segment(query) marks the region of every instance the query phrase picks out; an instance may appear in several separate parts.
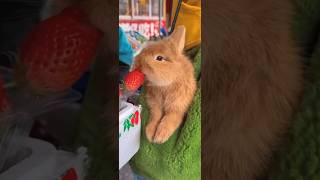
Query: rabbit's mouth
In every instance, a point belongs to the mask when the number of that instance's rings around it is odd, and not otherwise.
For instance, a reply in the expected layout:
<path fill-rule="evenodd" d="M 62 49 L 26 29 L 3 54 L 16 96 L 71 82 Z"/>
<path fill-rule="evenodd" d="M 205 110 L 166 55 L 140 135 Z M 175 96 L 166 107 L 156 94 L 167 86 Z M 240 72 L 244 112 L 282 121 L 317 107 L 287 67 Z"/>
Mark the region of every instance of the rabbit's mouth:
<path fill-rule="evenodd" d="M 167 86 L 171 84 L 172 82 L 171 78 L 168 77 L 166 73 L 162 72 L 161 73 L 158 69 L 152 68 L 152 67 L 148 65 L 145 65 L 140 67 L 141 72 L 145 75 L 145 80 L 149 86 Z"/>

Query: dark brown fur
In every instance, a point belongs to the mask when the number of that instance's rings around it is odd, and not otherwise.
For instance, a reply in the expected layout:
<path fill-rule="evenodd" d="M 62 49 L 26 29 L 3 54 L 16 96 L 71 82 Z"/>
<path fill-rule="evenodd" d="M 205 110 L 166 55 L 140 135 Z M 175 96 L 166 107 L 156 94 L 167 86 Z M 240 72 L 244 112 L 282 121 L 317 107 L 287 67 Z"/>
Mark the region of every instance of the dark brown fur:
<path fill-rule="evenodd" d="M 281 135 L 286 132 L 297 104 L 302 87 L 302 68 L 295 44 L 292 39 L 290 27 L 292 8 L 289 0 L 235 0 L 231 1 L 213 0 L 203 4 L 203 44 L 202 91 L 202 179 L 211 180 L 252 180 L 257 178 L 267 166 L 273 149 L 279 142 Z"/>

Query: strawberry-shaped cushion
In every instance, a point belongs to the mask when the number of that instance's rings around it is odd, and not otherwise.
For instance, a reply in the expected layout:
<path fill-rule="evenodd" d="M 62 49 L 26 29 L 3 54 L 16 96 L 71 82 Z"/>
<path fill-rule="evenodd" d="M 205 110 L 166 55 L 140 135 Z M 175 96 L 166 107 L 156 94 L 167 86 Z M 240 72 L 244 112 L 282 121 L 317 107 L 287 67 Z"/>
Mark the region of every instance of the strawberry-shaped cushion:
<path fill-rule="evenodd" d="M 137 70 L 136 70 L 129 72 L 125 78 L 124 81 L 124 83 L 126 90 L 131 91 L 135 91 L 140 87 L 141 87 L 144 81 L 144 75 L 141 71 Z"/>
<path fill-rule="evenodd" d="M 65 90 L 71 87 L 81 76 L 88 68 L 96 54 L 99 41 L 103 35 L 102 32 L 90 25 L 86 14 L 80 7 L 71 7 L 67 8 L 59 14 L 41 22 L 32 29 L 23 42 L 20 51 L 20 63 L 23 74 L 23 80 L 36 91 L 43 92 L 57 92 Z"/>
<path fill-rule="evenodd" d="M 8 95 L 4 86 L 4 83 L 2 79 L 0 77 L 0 113 L 3 112 L 7 111 L 9 108 L 9 106 Z"/>

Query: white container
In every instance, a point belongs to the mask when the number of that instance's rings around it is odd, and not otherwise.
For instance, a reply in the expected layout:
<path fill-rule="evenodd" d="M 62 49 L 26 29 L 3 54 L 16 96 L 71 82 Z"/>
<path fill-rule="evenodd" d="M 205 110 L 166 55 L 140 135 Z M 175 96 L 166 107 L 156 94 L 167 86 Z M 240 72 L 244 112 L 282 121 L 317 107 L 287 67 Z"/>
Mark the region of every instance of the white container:
<path fill-rule="evenodd" d="M 141 106 L 138 107 L 126 102 L 121 102 L 121 107 L 119 115 L 119 169 L 120 169 L 138 152 L 140 145 L 141 124 L 141 120 L 140 116 L 141 112 Z"/>

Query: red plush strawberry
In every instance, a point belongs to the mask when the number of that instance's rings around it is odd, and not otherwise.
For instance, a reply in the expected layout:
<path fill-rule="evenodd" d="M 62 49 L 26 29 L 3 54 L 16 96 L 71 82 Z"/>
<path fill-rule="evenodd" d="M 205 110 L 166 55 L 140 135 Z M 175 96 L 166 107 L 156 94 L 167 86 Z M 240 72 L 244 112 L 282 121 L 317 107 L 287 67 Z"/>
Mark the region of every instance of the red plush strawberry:
<path fill-rule="evenodd" d="M 23 78 L 31 87 L 37 91 L 52 92 L 57 92 L 65 90 L 71 87 L 81 76 L 88 68 L 95 56 L 97 51 L 98 43 L 102 36 L 102 32 L 90 25 L 86 14 L 80 7 L 69 7 L 57 15 L 39 23 L 27 36 L 23 42 L 20 51 L 21 66 L 23 70 Z"/>
<path fill-rule="evenodd" d="M 129 72 L 127 76 L 125 77 L 124 82 L 126 90 L 131 91 L 136 91 L 141 85 L 142 87 L 142 85 L 144 81 L 144 75 L 141 71 L 137 70 L 135 70 L 130 72 Z"/>
<path fill-rule="evenodd" d="M 4 83 L 2 79 L 0 77 L 0 112 L 4 112 L 8 110 L 9 108 L 9 103 L 7 93 L 5 88 L 4 87 Z"/>

